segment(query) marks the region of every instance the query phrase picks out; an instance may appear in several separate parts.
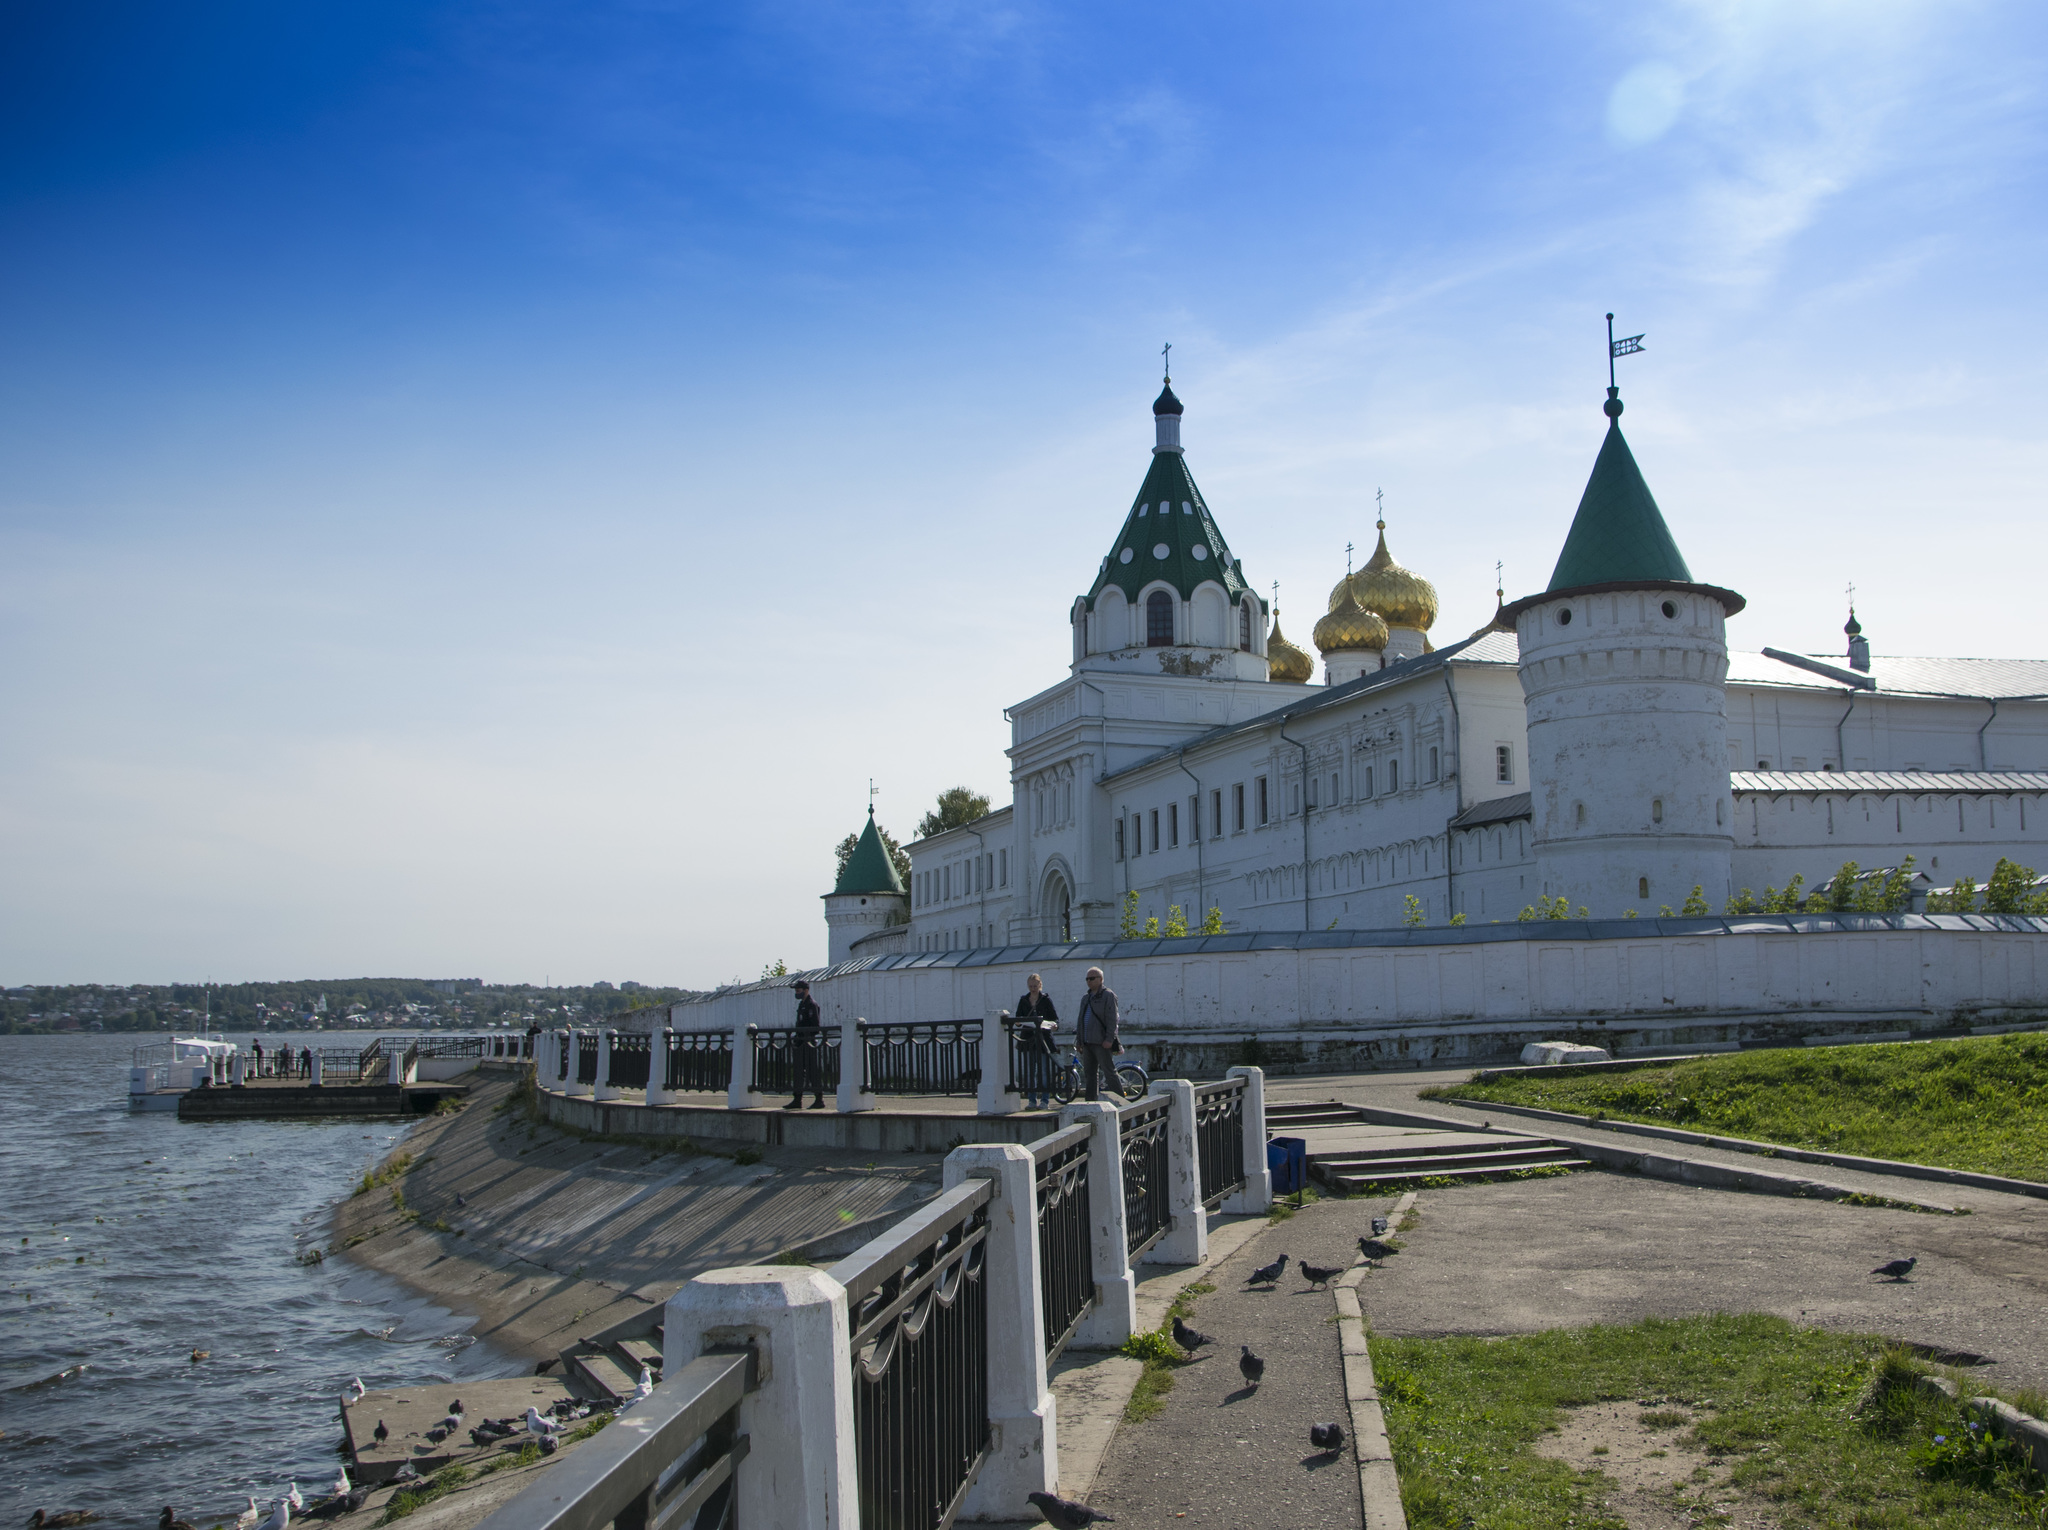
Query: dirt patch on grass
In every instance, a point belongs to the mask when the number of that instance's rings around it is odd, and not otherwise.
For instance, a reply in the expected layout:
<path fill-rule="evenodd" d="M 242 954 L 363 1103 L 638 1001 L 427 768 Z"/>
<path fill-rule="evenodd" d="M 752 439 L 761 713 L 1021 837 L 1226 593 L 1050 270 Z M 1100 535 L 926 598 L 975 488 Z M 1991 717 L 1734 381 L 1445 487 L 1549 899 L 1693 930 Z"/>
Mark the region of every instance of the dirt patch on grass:
<path fill-rule="evenodd" d="M 1691 1429 L 1699 1410 L 1647 1398 L 1639 1402 L 1600 1403 L 1566 1411 L 1555 1431 L 1536 1441 L 1534 1453 L 1584 1471 L 1598 1471 L 1614 1484 L 1604 1506 L 1634 1530 L 1692 1530 L 1704 1522 L 1744 1530 L 1777 1530 L 1782 1523 L 1762 1501 L 1731 1485 L 1727 1460 L 1712 1453 Z"/>

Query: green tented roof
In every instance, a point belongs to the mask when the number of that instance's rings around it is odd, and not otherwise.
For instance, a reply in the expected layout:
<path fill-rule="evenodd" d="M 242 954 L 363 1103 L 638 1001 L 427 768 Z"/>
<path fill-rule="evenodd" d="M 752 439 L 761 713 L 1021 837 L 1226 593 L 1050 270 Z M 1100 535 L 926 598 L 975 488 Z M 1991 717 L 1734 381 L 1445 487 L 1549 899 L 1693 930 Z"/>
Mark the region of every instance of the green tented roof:
<path fill-rule="evenodd" d="M 1183 599 L 1190 598 L 1197 585 L 1206 581 L 1219 584 L 1233 604 L 1249 589 L 1179 451 L 1157 451 L 1129 514 L 1086 599 L 1091 607 L 1104 589 L 1114 584 L 1133 602 L 1142 588 L 1158 579 L 1169 583 Z"/>
<path fill-rule="evenodd" d="M 1549 591 L 1642 580 L 1688 583 L 1695 582 L 1618 425 L 1619 399 L 1611 399 L 1609 427 L 1548 587 Z"/>
<path fill-rule="evenodd" d="M 904 888 L 896 867 L 881 838 L 870 809 L 868 820 L 833 889 L 834 894 L 904 894 Z"/>

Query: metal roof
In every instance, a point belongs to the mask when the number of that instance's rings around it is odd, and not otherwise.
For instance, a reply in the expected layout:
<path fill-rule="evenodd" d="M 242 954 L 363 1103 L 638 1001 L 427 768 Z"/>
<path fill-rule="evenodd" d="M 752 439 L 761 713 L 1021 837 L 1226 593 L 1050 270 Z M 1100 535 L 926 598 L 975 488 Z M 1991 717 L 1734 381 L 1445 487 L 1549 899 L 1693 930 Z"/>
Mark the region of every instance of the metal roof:
<path fill-rule="evenodd" d="M 1532 813 L 1532 798 L 1530 793 L 1524 792 L 1480 802 L 1466 809 L 1451 820 L 1448 826 L 1451 830 L 1471 829 L 1530 817 Z"/>
<path fill-rule="evenodd" d="M 2048 660 L 1890 656 L 1872 656 L 1870 675 L 1879 694 L 1918 695 L 1983 699 L 2048 699 Z M 1730 651 L 1727 682 L 1843 692 L 1846 687 L 1761 653 Z M 1848 661 L 1839 655 L 1810 656 L 1845 669 Z"/>
<path fill-rule="evenodd" d="M 1729 777 L 1734 794 L 1838 794 L 1848 792 L 1982 795 L 2048 791 L 2048 772 L 1775 771 L 1733 771 Z"/>
<path fill-rule="evenodd" d="M 1518 662 L 1518 641 L 1514 633 L 1485 629 L 1468 638 L 1339 685 L 1321 687 L 1310 697 L 1233 724 L 1221 725 L 1191 737 L 1185 745 L 1164 749 L 1101 777 L 1104 782 L 1150 767 L 1185 750 L 1193 751 L 1236 735 L 1277 725 L 1283 719 L 1310 716 L 1329 708 L 1350 704 L 1385 689 L 1443 670 L 1448 663 L 1513 666 Z"/>

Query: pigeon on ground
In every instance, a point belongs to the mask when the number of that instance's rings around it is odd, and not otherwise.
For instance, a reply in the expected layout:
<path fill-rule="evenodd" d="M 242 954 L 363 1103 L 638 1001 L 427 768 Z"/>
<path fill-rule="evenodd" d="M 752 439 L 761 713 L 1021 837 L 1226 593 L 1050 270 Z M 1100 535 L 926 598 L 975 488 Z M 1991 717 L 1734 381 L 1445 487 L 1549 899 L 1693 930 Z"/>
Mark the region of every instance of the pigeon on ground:
<path fill-rule="evenodd" d="M 1266 1367 L 1266 1361 L 1252 1353 L 1248 1345 L 1241 1345 L 1241 1356 L 1239 1362 L 1240 1371 L 1245 1380 L 1254 1388 L 1261 1384 Z"/>
<path fill-rule="evenodd" d="M 1341 1424 L 1334 1422 L 1312 1423 L 1309 1434 L 1311 1444 L 1324 1451 L 1335 1451 L 1341 1449 L 1345 1441 L 1345 1431 Z"/>
<path fill-rule="evenodd" d="M 367 1487 L 352 1489 L 344 1494 L 338 1494 L 321 1501 L 309 1511 L 307 1518 L 324 1520 L 333 1519 L 360 1509 L 372 1491 Z"/>
<path fill-rule="evenodd" d="M 390 1482 L 403 1484 L 420 1481 L 420 1475 L 412 1462 L 408 1460 L 400 1466 L 399 1470 L 389 1479 Z"/>
<path fill-rule="evenodd" d="M 158 1530 L 196 1530 L 189 1521 L 177 1518 L 171 1506 L 165 1506 L 161 1512 Z"/>
<path fill-rule="evenodd" d="M 1917 1255 L 1905 1258 L 1892 1260 L 1872 1270 L 1873 1274 L 1886 1276 L 1896 1281 L 1902 1281 L 1917 1263 Z"/>
<path fill-rule="evenodd" d="M 444 1421 L 443 1425 L 437 1425 L 428 1431 L 426 1437 L 430 1443 L 438 1445 L 448 1438 L 449 1432 Z"/>
<path fill-rule="evenodd" d="M 1275 1262 L 1259 1267 L 1251 1273 L 1248 1283 L 1265 1283 L 1269 1284 L 1277 1282 L 1283 1273 L 1289 1256 L 1283 1253 Z"/>
<path fill-rule="evenodd" d="M 553 1455 L 559 1448 L 560 1442 L 558 1437 L 554 1435 L 547 1435 L 542 1437 L 537 1441 L 543 1456 Z"/>
<path fill-rule="evenodd" d="M 1211 1337 L 1191 1328 L 1177 1314 L 1172 1321 L 1172 1336 L 1176 1344 L 1185 1351 L 1191 1353 L 1212 1341 Z"/>
<path fill-rule="evenodd" d="M 1034 1491 L 1027 1494 L 1028 1499 L 1041 1515 L 1046 1523 L 1058 1530 L 1083 1530 L 1093 1523 L 1115 1523 L 1114 1519 L 1077 1501 L 1064 1499 L 1042 1491 Z"/>
<path fill-rule="evenodd" d="M 295 1514 L 302 1512 L 304 1507 L 304 1500 L 296 1485 L 295 1479 L 291 1479 L 288 1483 L 288 1491 L 283 1500 Z"/>
<path fill-rule="evenodd" d="M 248 1507 L 238 1515 L 235 1524 L 235 1530 L 254 1530 L 262 1516 L 252 1495 L 247 1500 Z"/>
<path fill-rule="evenodd" d="M 1371 1231 L 1373 1235 L 1378 1236 L 1384 1235 L 1390 1227 L 1390 1219 L 1385 1216 L 1376 1216 L 1371 1219 Z"/>
<path fill-rule="evenodd" d="M 459 1419 L 463 1416 L 465 1411 L 464 1406 L 460 1399 L 456 1398 L 451 1401 L 448 1406 L 448 1413 L 451 1417 Z"/>
<path fill-rule="evenodd" d="M 1383 1259 L 1391 1257 L 1400 1252 L 1397 1248 L 1376 1238 L 1361 1236 L 1358 1241 L 1359 1250 L 1369 1259 Z"/>
<path fill-rule="evenodd" d="M 383 1445 L 388 1438 L 389 1432 L 385 1422 L 380 1417 L 373 1431 L 373 1438 L 379 1446 Z"/>
<path fill-rule="evenodd" d="M 1298 1267 L 1303 1277 L 1309 1281 L 1312 1286 L 1323 1285 L 1343 1272 L 1341 1267 L 1319 1267 L 1303 1262 Z"/>
<path fill-rule="evenodd" d="M 458 1208 L 466 1208 L 467 1204 L 466 1198 L 458 1191 L 455 1196 L 455 1203 Z"/>

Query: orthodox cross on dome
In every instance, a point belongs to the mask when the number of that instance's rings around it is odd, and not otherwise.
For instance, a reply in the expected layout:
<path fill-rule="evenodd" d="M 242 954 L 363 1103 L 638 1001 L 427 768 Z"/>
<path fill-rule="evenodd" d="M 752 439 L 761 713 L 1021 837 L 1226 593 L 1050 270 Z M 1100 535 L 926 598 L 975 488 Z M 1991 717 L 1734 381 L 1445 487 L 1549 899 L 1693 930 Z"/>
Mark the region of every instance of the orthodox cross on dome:
<path fill-rule="evenodd" d="M 1497 601 L 1504 601 L 1504 564 L 1497 559 L 1496 566 Z"/>
<path fill-rule="evenodd" d="M 1162 346 L 1163 372 L 1166 381 L 1170 382 L 1170 352 L 1172 347 L 1170 341 Z"/>
<path fill-rule="evenodd" d="M 1848 606 L 1851 614 L 1854 615 L 1854 598 L 1855 588 L 1853 580 L 1846 585 L 1846 594 Z"/>
<path fill-rule="evenodd" d="M 1376 489 L 1375 495 L 1377 510 L 1377 528 L 1383 532 L 1385 528 L 1384 511 L 1384 489 Z"/>
<path fill-rule="evenodd" d="M 1346 547 L 1347 561 L 1347 578 L 1353 573 L 1353 558 L 1354 548 L 1352 543 L 1347 541 Z"/>

